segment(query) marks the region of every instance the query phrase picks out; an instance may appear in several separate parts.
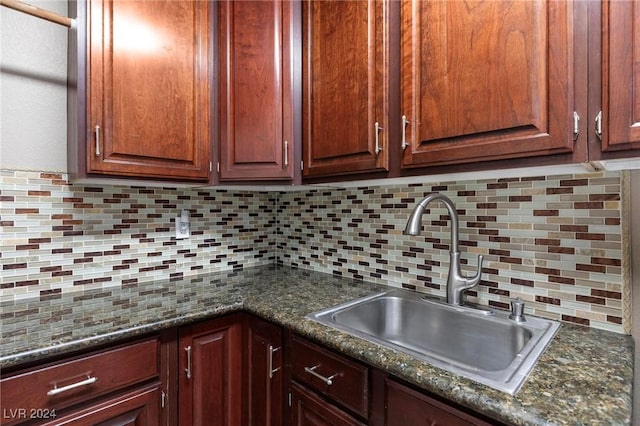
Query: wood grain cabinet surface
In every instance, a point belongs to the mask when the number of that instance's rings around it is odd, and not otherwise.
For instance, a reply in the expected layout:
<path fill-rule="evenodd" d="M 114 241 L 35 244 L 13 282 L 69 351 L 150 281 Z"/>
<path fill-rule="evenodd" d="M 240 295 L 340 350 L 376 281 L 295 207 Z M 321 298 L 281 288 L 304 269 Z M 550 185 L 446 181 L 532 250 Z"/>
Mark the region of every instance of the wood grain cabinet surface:
<path fill-rule="evenodd" d="M 178 395 L 179 401 L 178 413 L 180 426 L 207 426 L 212 425 L 235 426 L 240 424 L 242 413 L 242 358 L 241 353 L 242 323 L 235 314 L 202 322 L 180 328 L 179 335 Z"/>
<path fill-rule="evenodd" d="M 290 422 L 294 425 L 360 425 L 367 424 L 369 413 L 369 368 L 363 365 L 308 341 L 296 335 L 290 334 L 287 346 L 289 352 L 290 368 L 289 398 L 290 404 Z"/>
<path fill-rule="evenodd" d="M 389 63 L 388 52 L 390 48 L 388 36 L 389 28 L 386 15 L 389 2 L 373 1 L 313 1 L 303 3 L 303 127 L 304 177 L 311 177 L 387 170 L 389 154 L 387 121 L 388 117 Z"/>
<path fill-rule="evenodd" d="M 127 394 L 115 396 L 99 404 L 72 413 L 41 424 L 41 426 L 95 426 L 99 425 L 146 426 L 161 425 L 160 414 L 161 388 L 159 384 L 154 384 Z"/>
<path fill-rule="evenodd" d="M 93 0 L 89 2 L 71 3 L 70 12 L 78 15 L 79 28 L 75 39 L 71 40 L 71 52 L 77 51 L 77 64 L 70 64 L 70 79 L 76 82 L 70 93 L 69 108 L 70 129 L 69 140 L 69 167 L 72 177 L 99 176 L 103 175 L 181 180 L 208 181 L 211 157 L 210 119 L 211 52 L 210 29 L 213 7 L 210 2 Z"/>
<path fill-rule="evenodd" d="M 473 416 L 398 383 L 392 380 L 386 379 L 385 384 L 386 395 L 385 408 L 385 426 L 419 426 L 423 425 L 438 426 L 490 426 L 490 424 Z"/>
<path fill-rule="evenodd" d="M 292 181 L 299 175 L 299 123 L 299 103 L 295 98 L 300 93 L 295 81 L 300 79 L 299 1 L 221 1 L 219 5 L 219 55 L 220 59 L 219 84 L 220 131 L 219 142 L 219 172 L 221 181 L 265 180 Z"/>
<path fill-rule="evenodd" d="M 291 384 L 291 425 L 300 426 L 363 426 L 365 424 L 338 408 L 328 403 L 317 395 L 303 387 L 295 383 Z"/>
<path fill-rule="evenodd" d="M 117 418 L 122 420 L 112 424 L 160 424 L 161 380 L 160 340 L 155 336 L 143 340 L 50 363 L 14 373 L 4 374 L 0 384 L 0 392 L 2 396 L 2 415 L 0 422 L 3 426 L 25 423 L 55 425 L 89 425 Z"/>
<path fill-rule="evenodd" d="M 461 163 L 572 152 L 574 148 L 572 120 L 573 108 L 573 2 L 561 1 L 528 1 L 432 2 L 404 0 L 401 12 L 401 114 L 406 117 L 402 130 L 402 167 L 415 167 Z"/>
<path fill-rule="evenodd" d="M 282 331 L 280 327 L 250 315 L 246 315 L 244 320 L 243 355 L 244 365 L 243 400 L 245 404 L 243 424 L 254 426 L 282 426 L 284 419 L 284 378 L 285 374 L 283 338 Z"/>
<path fill-rule="evenodd" d="M 592 28 L 601 28 L 601 32 L 590 31 L 590 51 L 602 47 L 602 56 L 593 55 L 590 70 L 594 75 L 590 77 L 590 132 L 592 156 L 594 160 L 621 157 L 640 156 L 640 5 L 637 1 L 627 0 L 604 0 L 600 2 L 588 2 Z M 593 117 L 597 117 L 598 122 L 594 123 Z"/>

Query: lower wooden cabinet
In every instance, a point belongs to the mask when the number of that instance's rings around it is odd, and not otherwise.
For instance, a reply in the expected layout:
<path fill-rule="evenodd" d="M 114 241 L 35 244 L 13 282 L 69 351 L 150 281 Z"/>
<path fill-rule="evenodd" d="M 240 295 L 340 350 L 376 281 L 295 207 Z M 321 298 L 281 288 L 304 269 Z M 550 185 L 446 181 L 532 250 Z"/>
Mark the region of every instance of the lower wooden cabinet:
<path fill-rule="evenodd" d="M 470 425 L 483 426 L 489 426 L 490 424 L 466 413 L 389 379 L 385 379 L 385 386 L 386 399 L 385 404 L 385 426 L 419 426 L 423 425 L 438 426 L 466 426 Z"/>
<path fill-rule="evenodd" d="M 244 366 L 243 399 L 245 405 L 243 409 L 244 416 L 243 424 L 254 426 L 278 426 L 283 424 L 284 397 L 284 355 L 282 329 L 277 326 L 253 316 L 247 315 L 244 322 L 243 355 Z"/>
<path fill-rule="evenodd" d="M 369 371 L 368 367 L 303 339 L 298 336 L 293 335 L 290 340 L 289 346 L 291 362 L 291 374 L 292 380 L 303 386 L 328 399 L 338 406 L 355 415 L 364 419 L 368 418 L 369 408 Z"/>
<path fill-rule="evenodd" d="M 242 375 L 241 345 L 242 327 L 239 316 L 233 315 L 181 327 L 179 331 L 179 365 L 178 394 L 179 402 L 178 413 L 180 426 L 240 425 L 241 421 L 242 407 L 241 393 Z"/>
<path fill-rule="evenodd" d="M 103 425 L 144 426 L 161 424 L 160 405 L 162 391 L 160 382 L 128 393 L 111 398 L 106 401 L 55 419 L 42 424 L 48 426 L 94 426 Z"/>
<path fill-rule="evenodd" d="M 329 403 L 314 393 L 295 383 L 291 384 L 291 424 L 297 426 L 363 426 L 364 424 L 335 406 Z"/>
<path fill-rule="evenodd" d="M 3 426 L 25 423 L 54 425 L 63 424 L 83 425 L 103 423 L 115 416 L 122 419 L 130 419 L 129 423 L 122 421 L 104 424 L 158 424 L 162 398 L 160 356 L 160 340 L 157 335 L 130 343 L 88 353 L 7 374 L 3 371 L 0 383 L 0 392 L 2 400 L 2 415 L 0 422 Z"/>
<path fill-rule="evenodd" d="M 483 426 L 496 423 L 406 386 L 385 373 L 296 335 L 285 329 L 246 313 L 235 313 L 224 316 L 162 331 L 153 335 L 26 368 L 1 372 L 0 389 L 2 400 L 1 426 L 28 425 L 63 425 L 86 426 L 92 425 L 233 426 L 329 425 L 336 426 L 359 425 L 385 426 L 440 425 L 452 426 L 469 425 Z"/>

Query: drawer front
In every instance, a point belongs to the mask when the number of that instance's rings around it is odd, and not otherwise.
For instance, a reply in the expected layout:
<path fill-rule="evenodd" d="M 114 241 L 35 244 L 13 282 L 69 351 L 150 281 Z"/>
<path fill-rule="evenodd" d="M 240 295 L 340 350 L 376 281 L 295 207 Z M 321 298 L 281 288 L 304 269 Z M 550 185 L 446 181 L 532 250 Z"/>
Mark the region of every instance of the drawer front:
<path fill-rule="evenodd" d="M 159 340 L 154 338 L 107 351 L 87 355 L 83 357 L 18 374 L 1 380 L 0 387 L 3 410 L 10 415 L 3 415 L 0 424 L 5 425 L 12 424 L 25 419 L 24 415 L 44 409 L 62 409 L 71 405 L 159 376 Z"/>
<path fill-rule="evenodd" d="M 300 386 L 294 383 L 291 387 L 292 402 L 291 407 L 291 425 L 298 425 L 329 426 L 365 426 L 360 422 L 353 417 L 332 405 L 325 402 L 322 398 Z"/>
<path fill-rule="evenodd" d="M 368 418 L 368 368 L 308 342 L 296 336 L 291 337 L 291 349 L 292 375 L 295 380 L 324 395 L 341 405 L 364 418 Z"/>

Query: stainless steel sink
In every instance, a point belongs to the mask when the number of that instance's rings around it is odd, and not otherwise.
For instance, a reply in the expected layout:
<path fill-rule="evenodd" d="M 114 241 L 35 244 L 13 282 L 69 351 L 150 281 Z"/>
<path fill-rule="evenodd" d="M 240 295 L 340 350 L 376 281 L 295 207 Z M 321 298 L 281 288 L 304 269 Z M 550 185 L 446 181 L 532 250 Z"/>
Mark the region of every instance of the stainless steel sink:
<path fill-rule="evenodd" d="M 559 326 L 557 322 L 527 315 L 525 322 L 517 322 L 508 318 L 508 313 L 450 305 L 442 301 L 426 299 L 418 293 L 401 290 L 393 290 L 360 299 L 309 315 L 309 318 L 365 339 L 409 354 L 434 365 L 505 392 L 515 394 L 525 380 L 537 360 L 553 337 Z"/>

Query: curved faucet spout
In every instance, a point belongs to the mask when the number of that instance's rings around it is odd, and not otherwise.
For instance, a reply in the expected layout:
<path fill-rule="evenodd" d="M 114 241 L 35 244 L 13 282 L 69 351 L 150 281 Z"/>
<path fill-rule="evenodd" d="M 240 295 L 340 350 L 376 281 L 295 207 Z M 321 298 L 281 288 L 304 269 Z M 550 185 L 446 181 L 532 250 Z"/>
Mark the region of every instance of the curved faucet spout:
<path fill-rule="evenodd" d="M 483 256 L 478 255 L 478 268 L 476 274 L 471 277 L 465 277 L 462 273 L 460 267 L 459 238 L 459 222 L 457 212 L 454 203 L 445 195 L 438 193 L 430 193 L 415 207 L 407 222 L 404 232 L 405 235 L 420 235 L 422 230 L 422 217 L 428 204 L 436 200 L 441 201 L 447 209 L 450 217 L 451 237 L 449 274 L 447 282 L 447 302 L 451 304 L 462 305 L 463 301 L 462 295 L 464 291 L 477 285 L 481 279 Z"/>

